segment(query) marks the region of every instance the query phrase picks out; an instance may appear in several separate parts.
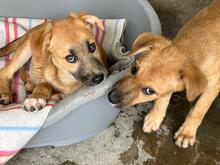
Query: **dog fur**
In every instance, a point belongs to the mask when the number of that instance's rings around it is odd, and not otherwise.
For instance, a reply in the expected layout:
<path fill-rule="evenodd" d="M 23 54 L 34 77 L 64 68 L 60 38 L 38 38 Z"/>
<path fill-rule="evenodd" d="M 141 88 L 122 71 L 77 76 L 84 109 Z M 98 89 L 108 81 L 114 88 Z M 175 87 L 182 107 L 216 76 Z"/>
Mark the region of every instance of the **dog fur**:
<path fill-rule="evenodd" d="M 118 106 L 129 106 L 143 102 L 155 100 L 154 106 L 146 116 L 144 122 L 143 131 L 149 133 L 158 130 L 162 121 L 165 116 L 167 107 L 169 103 L 172 93 L 186 89 L 187 100 L 192 101 L 199 97 L 194 107 L 189 112 L 183 124 L 175 134 L 175 143 L 180 147 L 186 148 L 194 144 L 197 130 L 210 106 L 219 93 L 220 87 L 220 0 L 214 0 L 211 5 L 200 12 L 187 23 L 181 29 L 175 38 L 171 41 L 159 35 L 148 33 L 144 33 L 139 36 L 134 43 L 129 56 L 134 56 L 141 53 L 140 57 L 136 59 L 136 63 L 131 72 L 127 74 L 124 78 L 113 86 L 113 90 L 109 94 L 110 101 Z"/>
<path fill-rule="evenodd" d="M 85 86 L 92 86 L 101 82 L 107 75 L 106 67 L 107 56 L 99 44 L 95 41 L 95 37 L 92 31 L 92 28 L 97 25 L 101 30 L 104 30 L 102 23 L 97 17 L 86 13 L 80 13 L 78 14 L 72 13 L 63 19 L 49 21 L 41 24 L 33 28 L 19 38 L 0 49 L 0 57 L 8 54 L 14 52 L 14 55 L 7 66 L 0 70 L 0 103 L 5 104 L 12 102 L 12 94 L 10 81 L 11 81 L 15 72 L 21 69 L 21 79 L 24 80 L 26 89 L 27 90 L 32 93 L 25 102 L 24 109 L 28 111 L 33 111 L 38 110 L 45 106 L 46 102 L 50 97 L 54 91 L 67 95 L 71 94 L 84 85 Z M 22 66 L 31 58 L 31 69 L 29 74 Z"/>

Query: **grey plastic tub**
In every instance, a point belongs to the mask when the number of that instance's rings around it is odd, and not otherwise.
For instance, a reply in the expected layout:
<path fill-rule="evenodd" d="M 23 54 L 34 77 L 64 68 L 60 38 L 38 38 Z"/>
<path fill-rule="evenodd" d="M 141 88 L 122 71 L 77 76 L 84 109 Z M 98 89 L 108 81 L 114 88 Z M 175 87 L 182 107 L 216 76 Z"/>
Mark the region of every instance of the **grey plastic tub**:
<path fill-rule="evenodd" d="M 125 33 L 125 44 L 126 48 L 130 48 L 135 38 L 142 32 L 148 31 L 149 32 L 161 33 L 161 26 L 158 17 L 148 1 L 144 0 L 18 0 L 2 0 L 0 3 L 0 16 L 26 17 L 35 18 L 47 18 L 51 19 L 60 18 L 71 12 L 87 11 L 96 15 L 102 18 L 126 18 L 127 22 Z M 59 117 L 52 121 L 47 120 L 44 126 L 29 143 L 25 146 L 26 148 L 44 146 L 52 145 L 53 146 L 61 146 L 76 143 L 86 139 L 96 134 L 109 126 L 117 116 L 120 110 L 116 109 L 109 104 L 106 94 L 103 96 L 98 98 L 79 107 L 65 116 Z M 60 106 L 58 105 L 54 110 L 55 112 L 59 110 Z M 52 111 L 49 116 L 54 115 Z"/>

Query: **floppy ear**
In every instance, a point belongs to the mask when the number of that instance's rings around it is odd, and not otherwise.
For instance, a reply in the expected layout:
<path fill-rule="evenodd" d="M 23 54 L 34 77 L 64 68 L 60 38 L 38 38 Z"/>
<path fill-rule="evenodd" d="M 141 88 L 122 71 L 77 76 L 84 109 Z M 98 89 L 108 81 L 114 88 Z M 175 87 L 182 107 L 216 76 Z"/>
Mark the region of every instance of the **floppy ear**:
<path fill-rule="evenodd" d="M 170 43 L 170 41 L 169 41 L 162 36 L 152 33 L 145 32 L 145 33 L 140 34 L 134 42 L 130 54 L 129 52 L 129 56 L 134 56 L 138 57 L 140 54 L 145 53 L 151 52 L 151 51 L 155 49 L 159 46 L 162 45 L 162 47 L 161 48 Z"/>
<path fill-rule="evenodd" d="M 182 76 L 185 83 L 186 90 L 186 94 L 187 98 L 190 102 L 196 99 L 204 90 L 207 84 L 207 80 L 205 76 L 201 71 L 199 68 L 192 64 L 186 64 L 181 72 L 181 76 Z"/>
<path fill-rule="evenodd" d="M 32 43 L 34 43 L 36 47 L 40 47 L 42 51 L 47 49 L 49 46 L 51 41 L 52 35 L 52 22 L 47 22 L 43 24 L 42 24 L 40 28 L 32 33 Z"/>
<path fill-rule="evenodd" d="M 53 27 L 51 22 L 47 22 L 49 23 L 45 26 L 42 36 L 43 40 L 43 47 L 41 48 L 45 49 L 49 48 L 52 38 L 52 27 Z"/>
<path fill-rule="evenodd" d="M 104 29 L 104 27 L 101 20 L 97 17 L 93 15 L 91 15 L 85 12 L 82 12 L 78 14 L 79 18 L 82 20 L 91 27 L 93 27 L 97 26 L 99 29 L 103 31 Z"/>

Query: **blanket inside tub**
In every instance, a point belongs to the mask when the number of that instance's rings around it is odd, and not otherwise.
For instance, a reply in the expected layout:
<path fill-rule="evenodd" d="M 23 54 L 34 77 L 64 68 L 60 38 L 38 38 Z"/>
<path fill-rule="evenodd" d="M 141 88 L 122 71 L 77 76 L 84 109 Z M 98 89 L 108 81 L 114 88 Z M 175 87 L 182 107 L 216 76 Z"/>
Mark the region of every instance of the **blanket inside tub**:
<path fill-rule="evenodd" d="M 94 87 L 85 88 L 62 100 L 56 96 L 52 96 L 46 107 L 40 111 L 31 113 L 22 110 L 22 104 L 26 96 L 24 85 L 20 78 L 19 71 L 14 76 L 14 78 L 12 82 L 13 96 L 15 103 L 5 106 L 0 106 L 0 164 L 4 163 L 12 157 L 36 134 L 47 120 L 46 124 L 52 124 L 55 119 L 64 117 L 68 113 L 83 104 L 105 94 L 107 90 L 111 87 L 113 83 L 119 79 L 115 74 L 110 75 L 109 78 L 99 85 Z M 129 60 L 119 60 L 124 55 L 123 51 L 123 34 L 126 24 L 126 19 L 103 19 L 102 22 L 106 30 L 101 31 L 97 28 L 94 28 L 94 32 L 96 39 L 103 47 L 106 52 L 110 57 L 112 59 L 119 61 L 110 71 L 117 74 L 118 70 L 125 69 L 124 66 L 128 66 Z M 0 48 L 22 35 L 29 29 L 48 20 L 40 19 L 18 18 L 0 18 Z M 0 69 L 4 67 L 9 61 L 13 54 L 0 58 Z M 47 118 L 49 113 L 54 106 L 55 106 L 54 110 L 59 112 L 57 114 L 52 111 L 54 115 L 50 115 L 49 119 Z M 60 104 L 54 105 L 60 101 Z"/>

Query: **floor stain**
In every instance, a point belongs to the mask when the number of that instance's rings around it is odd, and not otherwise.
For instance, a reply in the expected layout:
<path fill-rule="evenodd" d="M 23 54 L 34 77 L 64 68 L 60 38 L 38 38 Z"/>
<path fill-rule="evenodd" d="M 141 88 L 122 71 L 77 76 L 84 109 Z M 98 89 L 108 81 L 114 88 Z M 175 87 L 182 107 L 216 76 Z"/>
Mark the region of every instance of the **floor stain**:
<path fill-rule="evenodd" d="M 199 129 L 196 143 L 194 146 L 187 149 L 178 148 L 174 143 L 173 137 L 175 132 L 179 127 L 184 120 L 187 113 L 192 105 L 186 99 L 182 99 L 184 93 L 180 93 L 180 97 L 174 95 L 175 99 L 171 100 L 171 104 L 169 106 L 166 117 L 164 121 L 161 126 L 160 130 L 155 133 L 147 134 L 142 132 L 143 121 L 135 121 L 133 127 L 133 131 L 134 131 L 132 136 L 134 140 L 140 139 L 144 141 L 143 149 L 153 157 L 156 158 L 152 160 L 148 160 L 143 164 L 150 165 L 159 165 L 164 164 L 171 165 L 169 164 L 182 165 L 212 165 L 217 164 L 214 162 L 219 162 L 220 156 L 220 131 L 216 131 L 214 128 L 220 130 L 220 97 L 218 97 L 211 108 L 201 126 Z M 181 98 L 182 101 L 177 100 L 176 98 Z M 144 120 L 144 112 L 142 117 Z"/>
<path fill-rule="evenodd" d="M 135 160 L 137 160 L 139 156 L 138 153 L 138 148 L 135 142 L 134 142 L 130 148 L 126 151 L 122 153 L 121 152 L 120 159 L 122 161 L 123 165 L 128 165 L 133 164 Z"/>

